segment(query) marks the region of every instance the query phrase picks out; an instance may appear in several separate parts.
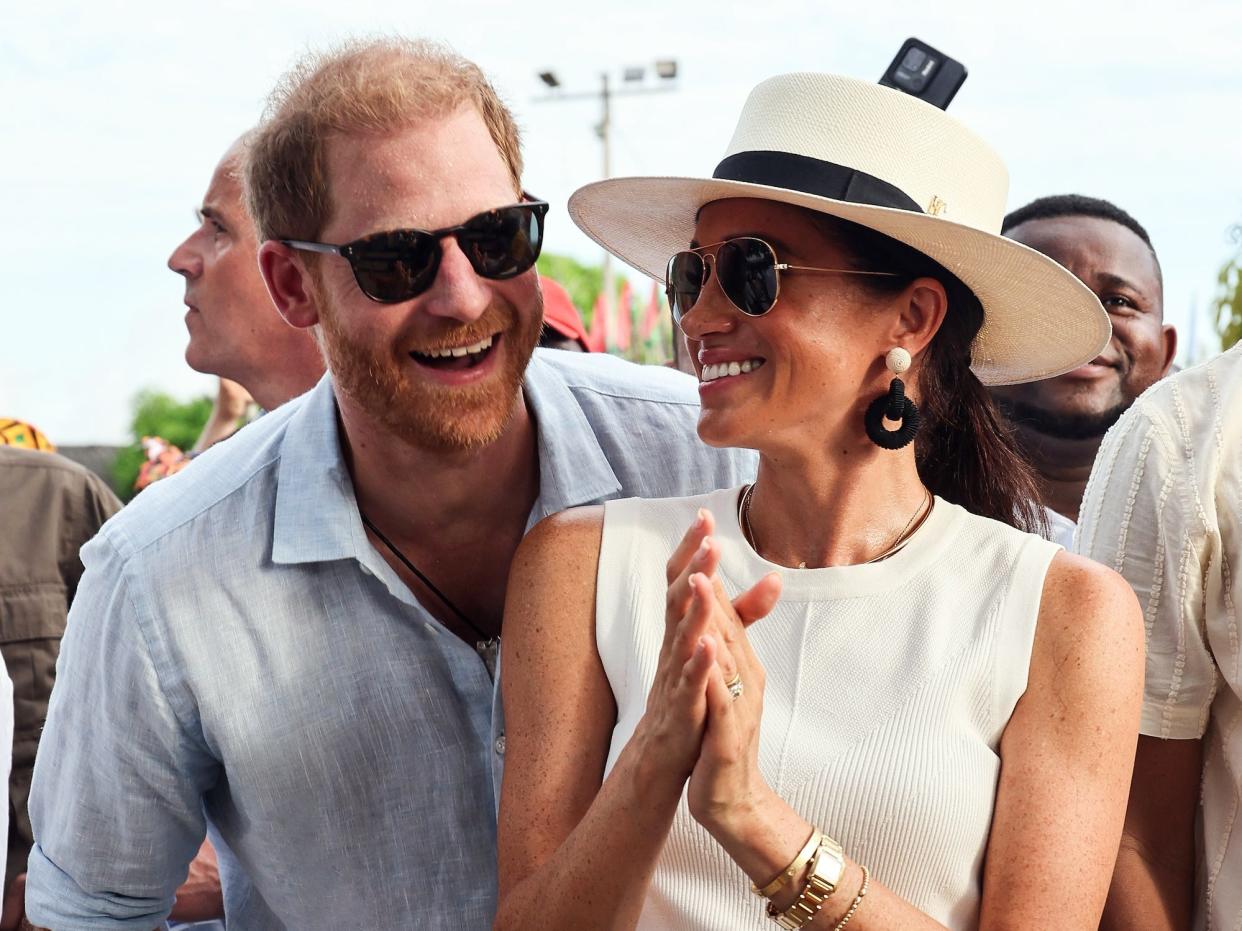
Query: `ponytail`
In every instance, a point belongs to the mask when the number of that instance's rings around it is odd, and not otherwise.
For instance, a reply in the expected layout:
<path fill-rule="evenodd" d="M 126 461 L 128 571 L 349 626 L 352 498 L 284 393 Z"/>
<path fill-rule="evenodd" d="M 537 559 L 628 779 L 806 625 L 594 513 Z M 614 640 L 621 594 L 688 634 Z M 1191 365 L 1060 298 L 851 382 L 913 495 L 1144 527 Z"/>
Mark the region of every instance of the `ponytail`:
<path fill-rule="evenodd" d="M 928 348 L 919 378 L 919 406 L 925 422 L 914 444 L 920 478 L 933 493 L 976 514 L 995 519 L 1028 532 L 1045 533 L 1048 521 L 1042 508 L 1033 471 L 1011 436 L 1011 431 L 988 392 L 969 367 L 969 346 L 982 321 L 982 310 L 970 292 L 967 300 L 950 298 L 950 309 L 940 330 Z M 963 325 L 963 317 L 976 316 L 966 309 L 972 302 L 977 309 L 978 325 Z"/>
<path fill-rule="evenodd" d="M 926 349 L 919 375 L 917 401 L 924 423 L 914 443 L 919 476 L 931 492 L 980 516 L 992 518 L 1028 532 L 1045 533 L 1048 526 L 1032 467 L 1020 452 L 988 391 L 970 369 L 972 342 L 982 326 L 985 311 L 974 293 L 956 276 L 922 252 L 871 229 L 819 213 L 815 222 L 829 237 L 842 246 L 861 270 L 895 272 L 899 277 L 869 279 L 863 287 L 888 292 L 903 289 L 917 277 L 931 277 L 941 282 L 948 297 L 948 310 L 940 328 Z"/>

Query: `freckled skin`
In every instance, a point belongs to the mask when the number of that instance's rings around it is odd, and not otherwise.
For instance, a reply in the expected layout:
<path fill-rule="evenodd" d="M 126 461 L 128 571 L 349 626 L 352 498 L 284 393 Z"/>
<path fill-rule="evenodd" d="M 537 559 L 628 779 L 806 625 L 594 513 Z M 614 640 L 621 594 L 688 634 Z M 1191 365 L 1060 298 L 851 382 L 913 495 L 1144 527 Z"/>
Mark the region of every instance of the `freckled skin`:
<path fill-rule="evenodd" d="M 714 575 L 709 557 L 686 557 L 711 530 L 692 528 L 669 561 L 668 633 L 648 710 L 605 782 L 601 779 L 616 719 L 616 705 L 595 644 L 595 593 L 602 511 L 570 511 L 546 520 L 525 539 L 515 560 L 506 613 L 502 683 L 508 739 L 499 833 L 501 901 L 496 927 L 546 929 L 590 926 L 633 927 L 683 788 L 692 813 L 748 877 L 763 884 L 787 865 L 813 827 L 755 775 L 764 671 L 748 648 L 741 608 L 717 595 L 711 616 L 722 646 L 698 693 L 666 689 L 670 675 L 691 682 L 698 673 L 683 634 L 696 615 L 680 608 L 689 570 Z M 699 435 L 714 445 L 759 448 L 762 457 L 755 501 L 767 482 L 775 489 L 755 529 L 784 566 L 798 548 L 825 541 L 817 565 L 851 565 L 893 533 L 911 512 L 893 506 L 894 489 L 920 496 L 912 450 L 893 454 L 870 445 L 862 429 L 862 410 L 888 383 L 882 359 L 898 334 L 917 357 L 942 319 L 944 290 L 917 283 L 897 297 L 873 298 L 841 279 L 783 275 L 779 302 L 765 317 L 744 317 L 711 282 L 682 322 L 691 352 L 728 350 L 766 363 L 730 385 L 703 388 Z M 1058 927 L 1095 931 L 1106 895 L 1124 813 L 1142 686 L 1143 629 L 1131 588 L 1113 571 L 1063 552 L 1054 557 L 1043 586 L 1027 687 L 1000 740 L 1001 778 L 985 857 L 981 931 L 1043 931 L 1054 908 Z M 756 200 L 710 204 L 701 212 L 696 242 L 709 244 L 742 233 L 786 242 L 777 255 L 798 265 L 840 267 L 840 252 L 797 209 Z M 851 920 L 851 931 L 941 928 L 873 875 L 864 905 Z M 813 931 L 835 927 L 861 886 L 861 870 L 849 852 L 841 890 L 808 926 Z M 724 689 L 727 669 L 739 673 L 752 700 L 734 704 Z M 683 758 L 685 736 L 701 740 L 691 766 Z M 574 896 L 547 895 L 552 888 L 578 890 Z"/>

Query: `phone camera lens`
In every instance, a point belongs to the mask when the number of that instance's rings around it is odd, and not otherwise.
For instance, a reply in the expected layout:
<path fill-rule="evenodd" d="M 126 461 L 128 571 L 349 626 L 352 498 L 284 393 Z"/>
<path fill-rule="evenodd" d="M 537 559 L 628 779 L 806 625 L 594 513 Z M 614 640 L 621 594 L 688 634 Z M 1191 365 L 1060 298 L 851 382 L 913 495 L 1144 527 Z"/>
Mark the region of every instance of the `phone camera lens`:
<path fill-rule="evenodd" d="M 918 72 L 926 61 L 928 56 L 920 49 L 913 47 L 908 50 L 901 63 L 901 68 L 906 71 L 913 72 Z"/>
<path fill-rule="evenodd" d="M 910 47 L 903 57 L 893 76 L 894 83 L 901 89 L 913 94 L 917 94 L 923 91 L 938 65 L 938 60 L 917 47 Z"/>

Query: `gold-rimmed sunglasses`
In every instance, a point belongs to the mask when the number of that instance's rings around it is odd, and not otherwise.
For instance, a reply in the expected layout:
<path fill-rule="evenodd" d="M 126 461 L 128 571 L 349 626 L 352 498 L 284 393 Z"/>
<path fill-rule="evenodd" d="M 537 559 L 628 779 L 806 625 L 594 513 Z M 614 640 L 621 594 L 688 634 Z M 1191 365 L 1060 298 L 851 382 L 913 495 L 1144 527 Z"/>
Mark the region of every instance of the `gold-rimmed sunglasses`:
<path fill-rule="evenodd" d="M 738 310 L 750 316 L 763 316 L 775 306 L 780 293 L 780 274 L 790 272 L 805 272 L 883 277 L 901 277 L 899 273 L 801 266 L 779 262 L 773 247 L 761 238 L 746 236 L 738 237 L 676 253 L 669 261 L 666 270 L 666 292 L 674 320 L 679 326 L 682 319 L 697 303 L 714 267 L 716 279 L 723 293 Z"/>

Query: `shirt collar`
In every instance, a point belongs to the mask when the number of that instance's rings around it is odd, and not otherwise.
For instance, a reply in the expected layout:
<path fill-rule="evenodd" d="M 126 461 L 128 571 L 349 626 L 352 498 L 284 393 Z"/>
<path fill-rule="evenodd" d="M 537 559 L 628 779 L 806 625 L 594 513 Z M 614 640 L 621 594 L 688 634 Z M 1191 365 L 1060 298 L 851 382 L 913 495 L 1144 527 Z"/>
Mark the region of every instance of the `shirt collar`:
<path fill-rule="evenodd" d="M 300 408 L 289 419 L 281 448 L 275 503 L 272 560 L 277 563 L 301 563 L 353 558 L 367 550 L 360 546 L 365 540 L 350 476 L 344 462 L 340 443 L 336 403 L 331 375 L 326 373 L 314 388 L 303 397 Z"/>
<path fill-rule="evenodd" d="M 328 374 L 301 400 L 301 408 L 290 417 L 282 445 L 275 504 L 272 559 L 277 563 L 297 563 L 356 558 L 371 551 L 360 520 L 351 479 L 343 459 L 332 375 Z M 523 389 L 536 426 L 540 475 L 540 492 L 529 519 L 527 528 L 551 513 L 612 498 L 622 487 L 595 435 L 595 430 L 561 373 L 536 352 L 526 371 Z"/>
<path fill-rule="evenodd" d="M 525 373 L 524 387 L 527 403 L 536 424 L 540 473 L 540 493 L 531 514 L 530 525 L 548 515 L 571 507 L 598 502 L 615 496 L 622 487 L 596 436 L 595 430 L 560 371 L 542 357 L 542 351 L 537 349 Z"/>

